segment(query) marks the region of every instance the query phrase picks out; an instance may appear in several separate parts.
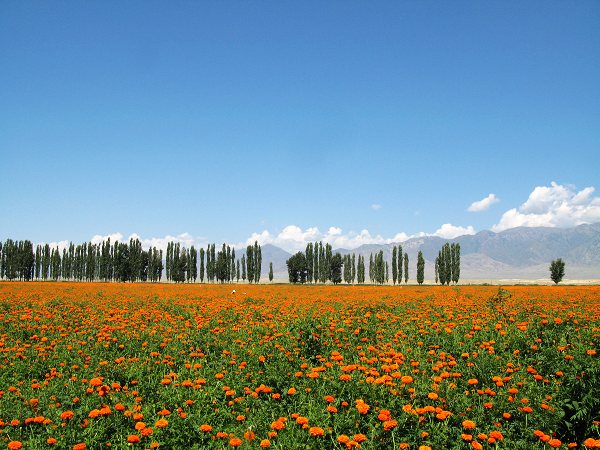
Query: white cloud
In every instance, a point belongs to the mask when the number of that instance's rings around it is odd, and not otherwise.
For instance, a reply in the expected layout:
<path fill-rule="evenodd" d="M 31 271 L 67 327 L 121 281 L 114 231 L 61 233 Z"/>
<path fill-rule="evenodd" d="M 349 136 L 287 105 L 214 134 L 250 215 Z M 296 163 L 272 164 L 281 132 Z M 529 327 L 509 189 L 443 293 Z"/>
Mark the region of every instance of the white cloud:
<path fill-rule="evenodd" d="M 50 249 L 52 249 L 59 248 L 57 249 L 61 252 L 65 249 L 67 249 L 69 245 L 69 241 L 65 240 L 61 240 L 63 241 L 54 242 L 50 242 L 49 245 Z M 46 244 L 41 244 L 44 245 Z"/>
<path fill-rule="evenodd" d="M 475 234 L 475 229 L 470 225 L 466 227 L 451 225 L 453 224 L 446 223 L 433 233 L 433 236 L 437 236 L 446 239 L 452 239 L 459 236 L 466 235 L 471 235 Z"/>
<path fill-rule="evenodd" d="M 491 192 L 488 196 L 478 201 L 473 202 L 466 211 L 473 212 L 479 212 L 487 210 L 492 204 L 499 202 L 499 199 Z"/>
<path fill-rule="evenodd" d="M 371 205 L 371 209 L 375 210 L 376 211 L 381 209 L 383 205 L 379 204 L 376 203 Z"/>
<path fill-rule="evenodd" d="M 309 242 L 321 241 L 329 243 L 335 248 L 353 249 L 365 244 L 385 244 L 403 242 L 414 237 L 437 236 L 448 239 L 467 234 L 476 234 L 472 226 L 464 227 L 448 224 L 444 224 L 433 233 L 422 232 L 410 235 L 404 232 L 397 233 L 392 238 L 387 238 L 380 235 L 373 235 L 365 228 L 358 233 L 354 232 L 343 233 L 342 229 L 338 227 L 331 227 L 324 233 L 314 226 L 303 230 L 295 225 L 289 225 L 277 234 L 273 234 L 267 230 L 257 233 L 253 233 L 241 246 L 249 245 L 257 241 L 262 245 L 267 244 L 275 245 L 291 252 L 303 251 Z"/>
<path fill-rule="evenodd" d="M 124 236 L 120 233 L 118 232 L 106 235 L 98 235 L 98 234 L 93 236 L 90 241 L 93 244 L 99 244 L 109 239 L 110 239 L 111 243 L 113 243 L 117 241 L 122 241 Z"/>
<path fill-rule="evenodd" d="M 155 247 L 160 250 L 166 251 L 167 245 L 170 242 L 181 243 L 182 246 L 188 248 L 194 245 L 197 247 L 201 246 L 207 242 L 203 239 L 195 238 L 188 233 L 183 233 L 175 236 L 171 235 L 167 235 L 163 237 L 155 237 L 144 239 L 136 233 L 131 233 L 125 240 L 122 233 L 117 232 L 106 235 L 94 235 L 90 241 L 93 244 L 99 244 L 110 238 L 111 244 L 117 241 L 124 242 L 129 242 L 130 239 L 139 239 L 144 249 Z"/>
<path fill-rule="evenodd" d="M 595 187 L 587 187 L 577 193 L 573 187 L 552 182 L 550 186 L 536 186 L 529 197 L 520 207 L 510 209 L 503 214 L 498 224 L 493 226 L 492 230 L 496 232 L 520 226 L 533 227 L 537 226 L 554 227 L 570 227 L 588 223 L 600 222 L 600 197 L 593 197 Z"/>

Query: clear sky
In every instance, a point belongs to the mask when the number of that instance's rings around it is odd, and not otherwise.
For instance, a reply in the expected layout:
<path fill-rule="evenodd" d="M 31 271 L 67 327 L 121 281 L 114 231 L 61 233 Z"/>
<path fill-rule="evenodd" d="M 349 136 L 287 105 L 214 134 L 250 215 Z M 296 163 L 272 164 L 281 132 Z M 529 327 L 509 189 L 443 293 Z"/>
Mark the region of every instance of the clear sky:
<path fill-rule="evenodd" d="M 402 239 L 422 232 L 446 236 L 523 225 L 571 226 L 600 219 L 600 109 L 600 1 L 399 2 L 317 1 L 57 1 L 0 1 L 0 238 L 30 239 L 35 242 L 84 241 L 96 236 L 137 234 L 146 240 L 181 235 L 186 242 L 244 242 L 255 237 L 293 249 L 306 239 L 324 238 L 346 246 Z"/>

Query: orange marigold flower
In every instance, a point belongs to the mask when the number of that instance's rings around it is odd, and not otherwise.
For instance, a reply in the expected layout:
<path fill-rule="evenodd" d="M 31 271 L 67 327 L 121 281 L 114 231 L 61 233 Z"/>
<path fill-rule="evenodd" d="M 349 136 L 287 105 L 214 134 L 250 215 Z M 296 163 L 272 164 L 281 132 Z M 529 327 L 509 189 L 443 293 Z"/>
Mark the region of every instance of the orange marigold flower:
<path fill-rule="evenodd" d="M 296 418 L 296 423 L 298 423 L 300 425 L 304 425 L 308 424 L 308 418 L 301 416 L 300 416 Z"/>
<path fill-rule="evenodd" d="M 322 428 L 318 427 L 311 427 L 309 430 L 309 434 L 312 436 L 324 436 L 324 431 Z"/>
<path fill-rule="evenodd" d="M 285 423 L 279 420 L 272 422 L 271 427 L 274 431 L 275 430 L 279 431 L 285 428 Z"/>
<path fill-rule="evenodd" d="M 476 427 L 476 423 L 470 420 L 464 420 L 462 423 L 463 428 L 468 429 L 473 429 Z"/>
<path fill-rule="evenodd" d="M 561 446 L 561 441 L 557 439 L 552 439 L 548 441 L 548 445 L 553 448 L 557 448 Z"/>
<path fill-rule="evenodd" d="M 401 382 L 404 384 L 409 384 L 413 382 L 413 378 L 410 376 L 409 376 L 406 375 L 401 377 Z"/>
<path fill-rule="evenodd" d="M 86 448 L 86 444 L 84 443 L 79 443 L 74 445 L 73 450 L 85 450 Z"/>
<path fill-rule="evenodd" d="M 378 420 L 379 420 L 383 422 L 391 419 L 392 415 L 391 416 L 391 411 L 384 409 L 383 409 L 379 412 L 378 416 Z"/>
<path fill-rule="evenodd" d="M 502 433 L 499 431 L 495 430 L 490 432 L 490 437 L 500 441 L 504 439 L 504 437 Z"/>
<path fill-rule="evenodd" d="M 261 439 L 260 446 L 262 448 L 266 448 L 270 447 L 271 442 L 267 439 L 263 439 L 262 441 Z"/>
<path fill-rule="evenodd" d="M 211 425 L 207 424 L 203 424 L 199 427 L 202 432 L 208 433 L 212 431 L 213 429 L 213 427 Z"/>
<path fill-rule="evenodd" d="M 244 438 L 248 441 L 253 441 L 255 438 L 255 434 L 253 431 L 249 430 L 247 430 L 244 434 Z"/>
<path fill-rule="evenodd" d="M 140 442 L 140 437 L 137 435 L 129 435 L 127 439 L 127 442 L 130 443 L 136 443 Z"/>
<path fill-rule="evenodd" d="M 363 434 L 355 434 L 353 438 L 353 440 L 359 443 L 363 442 L 367 440 L 367 436 Z"/>
<path fill-rule="evenodd" d="M 74 415 L 73 411 L 65 411 L 61 413 L 60 417 L 63 421 L 71 419 L 75 416 Z"/>
<path fill-rule="evenodd" d="M 155 424 L 156 427 L 159 428 L 166 428 L 168 425 L 168 421 L 164 419 L 159 419 Z"/>
<path fill-rule="evenodd" d="M 23 446 L 22 442 L 18 441 L 10 441 L 8 444 L 8 449 L 11 450 L 18 450 L 22 448 L 23 448 Z"/>
<path fill-rule="evenodd" d="M 478 384 L 478 380 L 476 378 L 472 378 L 468 380 L 468 384 L 470 385 L 474 385 Z"/>
<path fill-rule="evenodd" d="M 57 439 L 51 437 L 49 438 L 48 438 L 46 442 L 47 442 L 48 445 L 53 445 L 57 443 L 58 442 Z"/>
<path fill-rule="evenodd" d="M 472 441 L 471 444 L 472 447 L 476 450 L 482 450 L 483 448 L 483 447 L 480 443 L 476 441 Z"/>
<path fill-rule="evenodd" d="M 341 444 L 347 444 L 350 440 L 350 439 L 347 435 L 343 434 L 337 437 L 337 442 Z"/>
<path fill-rule="evenodd" d="M 146 424 L 143 422 L 138 422 L 135 424 L 135 428 L 137 431 L 144 430 L 142 429 L 146 428 Z"/>
<path fill-rule="evenodd" d="M 387 431 L 388 431 L 396 427 L 397 427 L 398 423 L 396 420 L 386 420 L 388 421 L 383 422 L 384 430 Z"/>
<path fill-rule="evenodd" d="M 238 447 L 242 444 L 242 440 L 238 438 L 234 437 L 235 438 L 231 438 L 229 442 L 229 445 L 233 447 Z"/>

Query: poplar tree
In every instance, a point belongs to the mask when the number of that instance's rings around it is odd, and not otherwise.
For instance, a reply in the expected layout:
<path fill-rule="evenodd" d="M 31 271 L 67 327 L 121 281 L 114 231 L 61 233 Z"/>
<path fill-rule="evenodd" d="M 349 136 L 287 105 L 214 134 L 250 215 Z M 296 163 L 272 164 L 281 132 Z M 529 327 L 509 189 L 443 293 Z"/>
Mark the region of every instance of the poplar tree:
<path fill-rule="evenodd" d="M 424 273 L 425 261 L 421 250 L 418 252 L 417 265 L 417 281 L 420 286 L 423 283 L 424 279 Z"/>
<path fill-rule="evenodd" d="M 249 284 L 254 282 L 254 261 L 253 250 L 254 250 L 252 245 L 248 245 L 246 250 L 246 254 L 247 276 Z"/>
<path fill-rule="evenodd" d="M 200 248 L 199 253 L 199 274 L 200 282 L 203 283 L 204 281 L 204 277 L 205 265 L 204 260 L 205 252 L 203 248 Z"/>
<path fill-rule="evenodd" d="M 260 283 L 262 264 L 262 254 L 261 247 L 256 240 L 254 245 L 255 261 L 254 269 L 255 273 L 255 283 Z"/>
<path fill-rule="evenodd" d="M 320 273 L 319 250 L 319 246 L 317 242 L 315 242 L 313 249 L 314 256 L 313 263 L 313 277 L 314 283 L 318 283 L 320 277 Z"/>
<path fill-rule="evenodd" d="M 458 283 L 460 276 L 460 243 L 453 243 L 452 246 L 452 282 Z"/>
<path fill-rule="evenodd" d="M 397 248 L 394 244 L 392 252 L 392 277 L 393 285 L 395 285 L 397 280 L 397 273 L 398 275 L 397 268 Z"/>
<path fill-rule="evenodd" d="M 313 279 L 313 266 L 314 262 L 313 255 L 313 243 L 309 242 L 306 247 L 305 253 L 307 268 L 307 281 L 308 283 L 312 283 Z"/>
<path fill-rule="evenodd" d="M 271 261 L 269 264 L 269 281 L 272 282 L 273 280 L 273 264 Z"/>
<path fill-rule="evenodd" d="M 408 280 L 409 274 L 408 268 L 409 262 L 408 254 L 406 253 L 404 253 L 404 280 L 405 284 L 406 284 Z"/>
<path fill-rule="evenodd" d="M 365 275 L 364 258 L 363 256 L 359 254 L 358 258 L 357 267 L 357 282 L 358 284 L 362 284 L 364 283 Z"/>
<path fill-rule="evenodd" d="M 189 263 L 190 273 L 188 280 L 193 280 L 194 284 L 196 282 L 198 274 L 198 270 L 197 251 L 193 245 L 192 245 L 190 249 L 190 259 Z"/>
<path fill-rule="evenodd" d="M 398 244 L 397 259 L 398 280 L 398 284 L 402 284 L 403 270 L 403 253 L 402 246 Z"/>

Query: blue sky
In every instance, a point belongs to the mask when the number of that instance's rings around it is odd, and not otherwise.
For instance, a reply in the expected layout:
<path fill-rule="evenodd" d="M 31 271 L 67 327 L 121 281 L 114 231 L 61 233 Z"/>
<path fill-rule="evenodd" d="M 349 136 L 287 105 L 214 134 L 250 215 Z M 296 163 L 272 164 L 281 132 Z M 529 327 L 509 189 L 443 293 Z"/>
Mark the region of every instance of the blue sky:
<path fill-rule="evenodd" d="M 0 229 L 0 238 L 30 239 L 37 242 L 84 241 L 96 235 L 136 234 L 147 240 L 182 235 L 186 242 L 244 242 L 255 237 L 291 248 L 310 238 L 324 238 L 346 246 L 405 238 L 421 233 L 445 235 L 524 225 L 568 226 L 600 220 L 599 178 L 600 148 L 600 3 L 596 1 L 470 2 L 319 2 L 257 1 L 182 2 L 67 2 L 5 1 L 0 4 Z M 493 193 L 496 201 L 468 208 Z"/>

